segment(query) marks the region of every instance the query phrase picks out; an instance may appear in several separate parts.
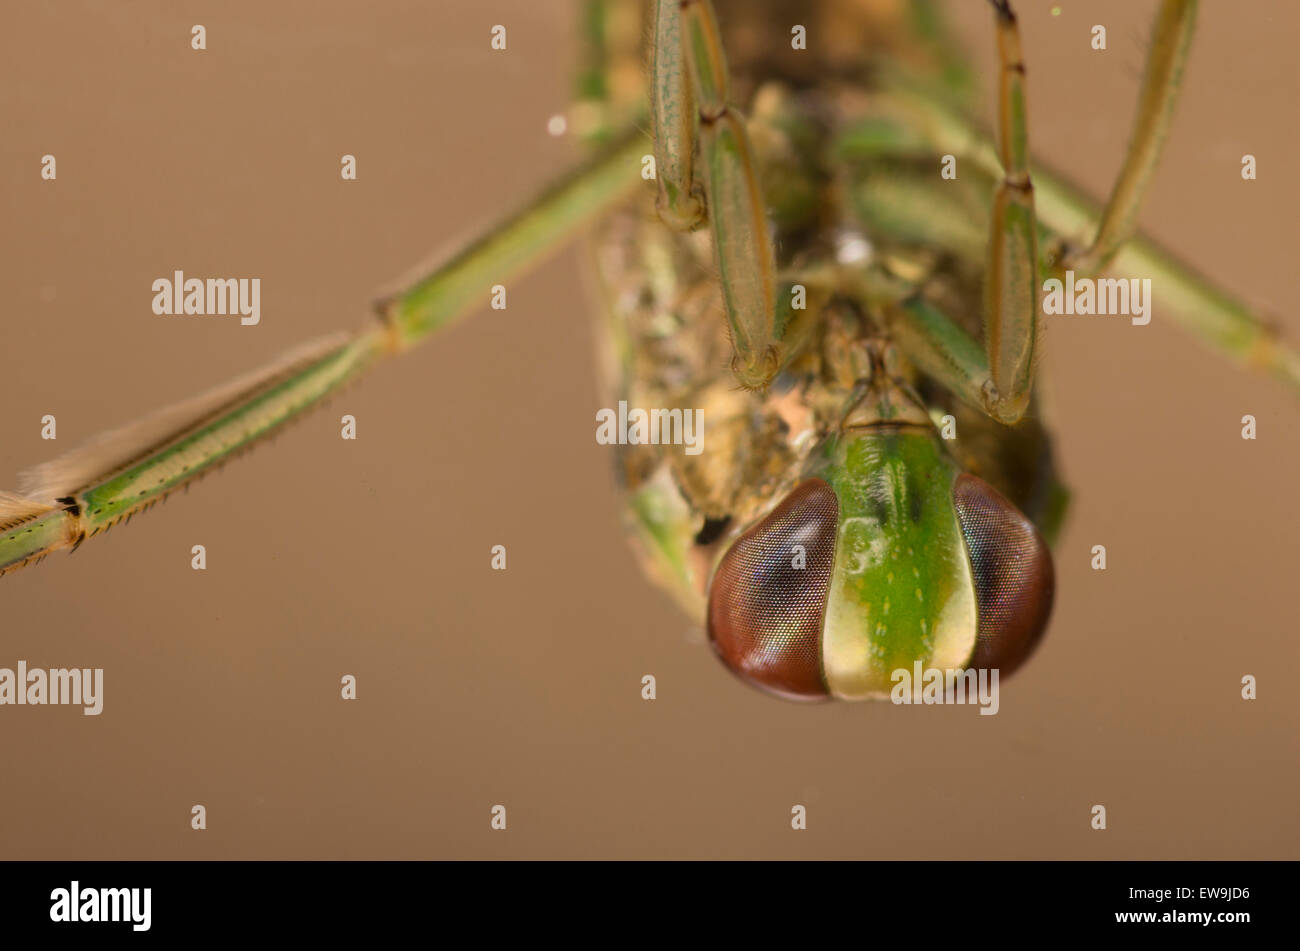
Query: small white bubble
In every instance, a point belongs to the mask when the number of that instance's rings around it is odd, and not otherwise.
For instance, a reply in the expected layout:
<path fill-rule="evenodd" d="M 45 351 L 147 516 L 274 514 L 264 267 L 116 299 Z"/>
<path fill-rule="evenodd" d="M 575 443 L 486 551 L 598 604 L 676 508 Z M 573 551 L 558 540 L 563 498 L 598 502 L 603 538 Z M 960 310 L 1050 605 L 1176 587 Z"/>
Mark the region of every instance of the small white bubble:
<path fill-rule="evenodd" d="M 567 129 L 567 119 L 561 114 L 556 114 L 549 118 L 547 125 L 547 130 L 550 135 L 556 137 L 564 135 Z"/>
<path fill-rule="evenodd" d="M 836 236 L 836 258 L 839 263 L 846 265 L 859 265 L 868 261 L 872 254 L 872 246 L 864 236 L 851 232 L 842 232 Z"/>

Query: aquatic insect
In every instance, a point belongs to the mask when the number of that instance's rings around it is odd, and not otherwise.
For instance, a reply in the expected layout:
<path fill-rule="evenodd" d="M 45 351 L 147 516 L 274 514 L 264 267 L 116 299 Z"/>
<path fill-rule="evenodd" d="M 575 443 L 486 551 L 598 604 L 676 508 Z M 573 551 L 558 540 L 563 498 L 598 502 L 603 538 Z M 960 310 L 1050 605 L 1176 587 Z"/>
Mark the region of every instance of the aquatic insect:
<path fill-rule="evenodd" d="M 826 4 L 811 15 L 790 4 L 659 2 L 648 6 L 650 144 L 640 132 L 644 98 L 605 80 L 641 60 L 641 30 L 619 31 L 628 3 L 588 3 L 589 67 L 571 125 L 593 142 L 594 159 L 497 228 L 379 302 L 377 326 L 308 345 L 262 371 L 112 434 L 34 471 L 0 510 L 0 573 L 79 544 L 150 506 L 296 417 L 383 358 L 426 339 L 484 299 L 491 283 L 532 263 L 570 234 L 594 223 L 612 394 L 630 406 L 700 410 L 705 421 L 702 453 L 690 454 L 671 444 L 627 443 L 616 450 L 632 530 L 652 570 L 707 627 L 719 656 L 747 681 L 784 696 L 861 698 L 887 696 L 892 672 L 919 660 L 932 667 L 1013 669 L 1027 658 L 1046 628 L 1054 589 L 1049 543 L 1066 505 L 1033 386 L 1042 281 L 1056 275 L 1158 278 L 1169 308 L 1196 314 L 1190 328 L 1234 355 L 1265 352 L 1278 372 L 1296 383 L 1296 356 L 1272 343 L 1255 318 L 1130 232 L 1144 186 L 1154 172 L 1190 44 L 1196 4 L 1166 0 L 1157 17 L 1130 150 L 1104 212 L 1031 164 L 1024 106 L 1027 80 L 1013 11 L 1007 2 L 989 4 L 999 44 L 999 123 L 991 142 L 965 117 L 943 71 L 951 53 L 920 2 L 891 20 L 888 5 Z M 816 15 L 816 53 L 792 45 L 792 24 Z M 944 177 L 945 155 L 962 167 L 958 178 Z"/>

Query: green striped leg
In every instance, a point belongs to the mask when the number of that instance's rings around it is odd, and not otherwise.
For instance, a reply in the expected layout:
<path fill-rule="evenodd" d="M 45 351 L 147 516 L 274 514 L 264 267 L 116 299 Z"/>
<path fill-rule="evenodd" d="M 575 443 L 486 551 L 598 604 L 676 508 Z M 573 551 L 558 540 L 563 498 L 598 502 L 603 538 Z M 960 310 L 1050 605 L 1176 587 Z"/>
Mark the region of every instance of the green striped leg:
<path fill-rule="evenodd" d="M 794 353 L 802 333 L 816 317 L 814 307 L 795 313 L 789 286 L 778 287 L 774 254 L 752 146 L 742 117 L 729 103 L 729 74 L 711 0 L 656 0 L 652 92 L 660 217 L 677 231 L 693 229 L 704 214 L 711 228 L 724 305 L 733 344 L 732 371 L 739 383 L 750 390 L 766 387 Z M 700 169 L 694 166 L 697 144 Z M 699 205 L 702 175 L 703 209 Z"/>
<path fill-rule="evenodd" d="M 639 134 L 630 134 L 471 245 L 436 265 L 377 305 L 383 322 L 354 334 L 342 334 L 299 348 L 269 366 L 208 393 L 103 436 L 25 475 L 22 494 L 0 493 L 0 575 L 32 563 L 50 552 L 74 547 L 147 508 L 245 450 L 315 406 L 389 354 L 405 350 L 469 313 L 493 283 L 522 274 L 592 220 L 626 200 L 641 186 L 640 159 L 647 145 Z"/>
<path fill-rule="evenodd" d="M 1004 423 L 1014 423 L 1022 417 L 1031 391 L 1038 316 L 1038 233 L 1033 190 L 1029 179 L 1022 68 L 1018 31 L 1007 0 L 992 0 L 998 19 L 1000 74 L 998 155 L 1004 176 L 993 204 L 986 309 L 986 340 L 983 354 L 958 325 L 919 296 L 890 309 L 891 325 L 900 345 L 914 362 L 947 384 L 956 393 Z M 1195 0 L 1166 0 L 1156 20 L 1139 108 L 1139 128 L 1092 246 L 1081 257 L 1079 266 L 1094 269 L 1115 256 L 1130 232 L 1143 191 L 1156 165 L 1171 116 L 1195 16 Z"/>

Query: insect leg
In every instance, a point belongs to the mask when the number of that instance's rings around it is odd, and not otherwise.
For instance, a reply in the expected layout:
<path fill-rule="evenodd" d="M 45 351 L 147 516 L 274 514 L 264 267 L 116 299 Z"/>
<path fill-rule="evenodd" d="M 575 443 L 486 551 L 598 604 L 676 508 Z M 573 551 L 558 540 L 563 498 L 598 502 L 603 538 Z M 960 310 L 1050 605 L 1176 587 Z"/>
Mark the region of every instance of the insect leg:
<path fill-rule="evenodd" d="M 1030 399 L 1038 319 L 1038 230 L 1029 171 L 1023 65 L 1017 24 L 1007 0 L 991 0 L 996 11 L 1000 67 L 997 147 L 1004 175 L 994 194 L 990 218 L 989 259 L 986 276 L 985 346 L 983 350 L 963 328 L 919 294 L 884 307 L 891 334 L 908 358 L 967 402 L 1008 425 L 1021 419 Z"/>
<path fill-rule="evenodd" d="M 448 258 L 444 255 L 416 268 L 413 276 L 401 281 L 401 289 L 381 296 L 374 305 L 393 331 L 396 347 L 403 350 L 466 315 L 494 282 L 525 271 L 587 224 L 626 200 L 643 185 L 638 171 L 646 143 L 640 133 L 632 133 L 605 150 L 586 166 L 543 193 L 516 214 Z"/>
<path fill-rule="evenodd" d="M 998 107 L 998 151 L 1005 174 L 995 193 L 991 214 L 989 259 L 986 281 L 986 346 L 990 377 L 984 388 L 983 401 L 987 413 L 1005 423 L 1014 423 L 1025 413 L 1031 389 L 1038 316 L 1037 228 L 1033 191 L 1028 169 L 1027 118 L 1024 93 L 1025 79 L 1018 26 L 1007 0 L 995 0 L 1000 68 Z"/>
<path fill-rule="evenodd" d="M 570 127 L 585 144 L 606 144 L 621 129 L 635 123 L 645 122 L 646 80 L 642 47 L 642 3 L 638 0 L 582 0 L 579 18 L 579 64 L 576 101 L 569 110 Z"/>
<path fill-rule="evenodd" d="M 703 187 L 695 180 L 694 155 L 697 142 L 697 119 L 692 88 L 686 65 L 682 33 L 682 5 L 679 0 L 655 0 L 651 80 L 651 101 L 654 131 L 655 170 L 658 190 L 657 209 L 661 219 L 668 227 L 681 231 L 693 230 L 703 223 L 705 214 Z"/>
<path fill-rule="evenodd" d="M 1150 278 L 1169 307 L 1161 312 L 1212 351 L 1230 358 L 1245 368 L 1269 373 L 1300 394 L 1300 350 L 1280 338 L 1275 322 L 1150 239 L 1138 234 L 1118 248 L 1106 272 L 1120 279 Z M 843 145 L 844 154 L 863 162 L 882 155 L 955 154 L 969 167 L 972 162 L 980 175 L 994 180 L 1003 173 L 995 151 L 966 117 L 924 94 L 909 94 L 903 101 L 916 114 L 911 123 L 901 124 L 888 140 L 875 133 L 854 139 L 850 128 Z M 1085 192 L 1040 165 L 1034 169 L 1035 209 L 1044 237 L 1054 244 L 1071 244 L 1078 236 L 1095 233 L 1102 209 Z M 952 234 L 957 228 L 942 219 L 932 205 L 909 201 L 890 206 L 899 216 L 888 223 L 906 236 L 924 235 L 922 243 L 941 243 L 933 233 L 937 220 Z M 1040 261 L 1040 279 L 1053 277 L 1053 269 L 1046 260 Z M 922 215 L 912 214 L 915 207 L 926 209 Z"/>
<path fill-rule="evenodd" d="M 638 171 L 645 138 L 635 132 L 478 240 L 381 301 L 378 307 L 385 324 L 338 336 L 295 351 L 263 370 L 105 435 L 25 475 L 23 495 L 0 492 L 0 575 L 38 560 L 48 552 L 73 547 L 154 504 L 302 416 L 389 353 L 409 347 L 469 312 L 493 282 L 510 278 L 534 264 L 593 218 L 609 211 L 643 185 Z"/>
<path fill-rule="evenodd" d="M 1163 0 L 1155 21 L 1131 137 L 1122 166 L 1091 246 L 1084 251 L 1066 255 L 1060 267 L 1089 275 L 1105 268 L 1119 249 L 1134 234 L 1138 209 L 1148 184 L 1156 169 L 1171 124 L 1196 19 L 1197 0 Z"/>
<path fill-rule="evenodd" d="M 985 395 L 989 374 L 988 358 L 984 350 L 961 326 L 918 293 L 902 301 L 884 306 L 890 336 L 912 363 L 924 372 L 938 380 L 971 406 L 987 412 Z"/>
<path fill-rule="evenodd" d="M 146 509 L 254 445 L 362 373 L 385 350 L 387 336 L 382 327 L 352 335 L 340 334 L 297 349 L 269 366 L 197 398 L 172 407 L 92 441 L 22 475 L 23 497 L 0 493 L 0 575 L 23 566 L 56 549 L 71 548 Z"/>
<path fill-rule="evenodd" d="M 681 6 L 684 49 L 699 117 L 700 152 L 705 170 L 705 190 L 718 270 L 734 348 L 732 371 L 743 386 L 754 389 L 765 387 L 779 371 L 782 360 L 776 296 L 775 262 L 765 207 L 748 133 L 739 114 L 729 105 L 729 78 L 716 18 L 710 0 L 683 0 Z"/>

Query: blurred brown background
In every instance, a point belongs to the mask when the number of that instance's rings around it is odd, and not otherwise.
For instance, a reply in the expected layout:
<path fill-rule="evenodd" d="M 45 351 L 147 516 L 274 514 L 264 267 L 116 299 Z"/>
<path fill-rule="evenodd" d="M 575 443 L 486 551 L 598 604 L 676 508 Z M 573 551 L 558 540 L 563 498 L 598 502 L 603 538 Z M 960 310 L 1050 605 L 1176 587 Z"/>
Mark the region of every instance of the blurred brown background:
<path fill-rule="evenodd" d="M 644 580 L 620 532 L 608 451 L 592 438 L 599 398 L 577 252 L 510 286 L 509 310 L 484 312 L 364 381 L 260 450 L 110 535 L 0 581 L 0 665 L 105 667 L 105 713 L 96 719 L 69 707 L 0 707 L 0 858 L 834 857 L 838 858 L 1297 857 L 1297 710 L 1289 678 L 1300 664 L 1295 618 L 1300 401 L 1273 381 L 1236 370 L 1180 333 L 1158 308 L 1149 328 L 1100 319 L 1050 322 L 1046 346 L 1063 466 L 1076 501 L 1058 552 L 1059 592 L 1052 630 L 1033 663 L 1003 686 L 1000 715 L 980 718 L 974 708 L 782 704 L 740 685 L 715 661 L 668 599 Z M 566 2 L 157 3 L 28 5 L 10 11 L 0 63 L 0 290 L 3 294 L 0 482 L 104 429 L 261 364 L 302 339 L 365 322 L 372 291 L 426 255 L 505 213 L 577 157 L 576 144 L 545 132 L 572 90 L 575 16 Z M 1291 342 L 1300 342 L 1294 232 L 1300 206 L 1296 9 L 1262 2 L 1205 4 L 1175 130 L 1141 218 L 1146 229 L 1236 293 L 1276 316 Z M 1034 151 L 1101 195 L 1121 162 L 1154 2 L 1022 2 Z M 154 317 L 150 282 L 179 267 L 189 275 L 262 277 L 262 323 Z M 981 2 L 951 4 L 987 86 L 993 50 L 992 16 Z M 359 181 L 339 181 L 341 154 L 358 156 Z M 508 25 L 508 52 L 489 51 L 492 24 Z M 489 548 L 508 545 L 508 571 L 489 571 Z M 1109 51 L 1089 49 L 1091 24 L 1108 26 Z M 57 156 L 58 182 L 39 180 L 40 155 Z M 1089 570 L 1091 545 L 1107 545 L 1109 571 Z M 808 805 L 808 831 L 789 830 L 792 804 Z M 1259 181 L 1240 180 L 1242 153 L 1258 156 Z M 190 24 L 207 26 L 208 51 L 190 51 Z M 489 830 L 493 804 L 509 807 L 509 831 Z M 343 412 L 359 419 L 356 443 L 337 436 Z M 1091 804 L 1107 805 L 1109 830 L 1089 829 Z M 339 678 L 357 675 L 359 700 L 339 699 Z M 207 545 L 209 570 L 190 570 L 190 547 Z M 1259 700 L 1240 700 L 1240 678 L 1259 677 Z M 45 413 L 58 416 L 57 444 L 39 438 Z M 208 807 L 208 830 L 190 831 L 192 804 Z M 659 699 L 639 699 L 644 673 L 657 675 Z M 1244 413 L 1258 417 L 1258 441 L 1239 438 Z"/>

